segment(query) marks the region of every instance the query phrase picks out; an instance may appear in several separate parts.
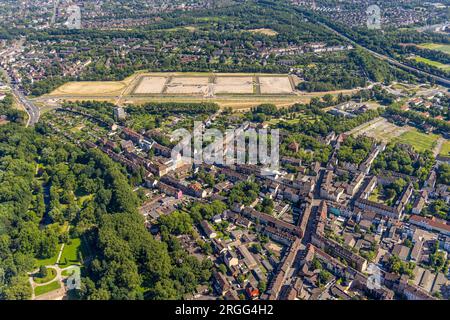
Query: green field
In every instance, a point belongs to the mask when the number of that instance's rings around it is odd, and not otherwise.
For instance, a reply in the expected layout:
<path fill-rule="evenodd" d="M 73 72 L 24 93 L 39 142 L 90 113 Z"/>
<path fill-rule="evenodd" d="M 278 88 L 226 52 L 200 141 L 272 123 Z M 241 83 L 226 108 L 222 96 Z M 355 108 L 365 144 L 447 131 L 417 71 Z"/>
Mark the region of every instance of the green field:
<path fill-rule="evenodd" d="M 445 141 L 442 145 L 442 147 L 440 153 L 441 156 L 450 156 L 450 142 L 449 140 L 445 140 Z"/>
<path fill-rule="evenodd" d="M 48 273 L 46 277 L 42 278 L 38 276 L 34 276 L 33 278 L 34 282 L 38 283 L 39 284 L 46 283 L 52 280 L 56 277 L 57 274 L 56 269 L 52 268 L 47 268 Z"/>
<path fill-rule="evenodd" d="M 58 249 L 57 253 L 53 256 L 49 258 L 45 259 L 36 259 L 35 267 L 45 266 L 52 265 L 56 264 L 57 259 L 59 250 L 60 249 L 60 245 L 58 245 Z"/>
<path fill-rule="evenodd" d="M 79 252 L 81 249 L 81 242 L 80 238 L 74 238 L 76 239 L 71 239 L 71 243 L 65 245 L 59 263 L 60 268 L 64 268 L 71 265 L 80 264 L 80 262 L 78 258 L 79 254 Z"/>
<path fill-rule="evenodd" d="M 61 288 L 61 284 L 60 281 L 55 281 L 46 285 L 40 286 L 35 287 L 34 291 L 36 296 L 38 296 Z"/>
<path fill-rule="evenodd" d="M 75 271 L 73 269 L 70 269 L 62 271 L 62 276 L 68 277 L 73 275 Z"/>
<path fill-rule="evenodd" d="M 413 59 L 417 62 L 419 62 L 427 64 L 437 68 L 441 69 L 445 71 L 450 71 L 450 65 L 441 63 L 436 61 L 431 60 L 426 58 L 415 56 Z"/>
<path fill-rule="evenodd" d="M 438 140 L 438 135 L 432 134 L 427 134 L 416 131 L 409 131 L 404 133 L 398 137 L 393 140 L 404 144 L 408 144 L 413 146 L 415 150 L 421 152 L 425 150 L 432 150 L 435 145 L 437 138 Z"/>
<path fill-rule="evenodd" d="M 440 51 L 445 53 L 450 54 L 450 44 L 429 43 L 428 43 L 424 43 L 419 45 L 420 49 L 421 48 L 432 50 L 435 50 Z"/>

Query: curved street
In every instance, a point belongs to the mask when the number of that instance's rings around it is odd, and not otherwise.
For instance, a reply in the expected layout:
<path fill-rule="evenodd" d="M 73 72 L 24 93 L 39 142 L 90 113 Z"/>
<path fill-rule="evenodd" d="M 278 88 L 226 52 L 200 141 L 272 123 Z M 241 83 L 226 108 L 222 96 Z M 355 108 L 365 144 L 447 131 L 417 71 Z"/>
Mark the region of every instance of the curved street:
<path fill-rule="evenodd" d="M 23 93 L 18 89 L 12 87 L 12 91 L 15 96 L 17 99 L 23 106 L 29 117 L 28 116 L 27 126 L 31 126 L 35 125 L 38 121 L 40 116 L 40 109 L 34 103 L 27 99 Z"/>

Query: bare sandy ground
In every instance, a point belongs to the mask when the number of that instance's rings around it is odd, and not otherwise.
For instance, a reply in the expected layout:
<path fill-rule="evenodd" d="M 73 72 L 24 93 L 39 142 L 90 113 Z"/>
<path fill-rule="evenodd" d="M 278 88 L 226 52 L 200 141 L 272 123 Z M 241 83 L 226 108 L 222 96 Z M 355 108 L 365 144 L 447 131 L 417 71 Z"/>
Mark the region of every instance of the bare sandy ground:
<path fill-rule="evenodd" d="M 121 82 L 107 81 L 101 82 L 103 81 L 87 81 L 85 82 L 70 82 L 58 88 L 51 93 L 50 96 L 54 95 L 56 96 L 65 94 L 74 95 L 95 95 L 99 94 L 106 95 L 111 95 L 120 94 L 121 91 L 126 88 L 127 84 Z"/>
<path fill-rule="evenodd" d="M 259 77 L 260 89 L 262 94 L 289 94 L 293 92 L 293 89 L 290 81 L 288 77 L 271 77 L 265 76 L 263 77 Z"/>
<path fill-rule="evenodd" d="M 170 85 L 172 86 L 167 86 L 166 91 L 166 93 L 171 94 L 185 94 L 189 95 L 192 94 L 205 95 L 207 91 L 208 87 L 207 85 L 194 85 L 190 86 L 180 85 Z"/>
<path fill-rule="evenodd" d="M 209 77 L 200 77 L 202 76 L 196 77 L 188 77 L 180 76 L 178 77 L 173 77 L 169 83 L 170 86 L 175 85 L 191 86 L 206 85 L 209 83 Z"/>
<path fill-rule="evenodd" d="M 370 122 L 362 125 L 356 128 L 349 132 L 351 134 L 356 135 L 354 136 L 364 135 L 380 140 L 384 142 L 388 142 L 406 132 L 412 130 L 412 128 L 408 126 L 400 127 L 394 124 L 383 118 L 376 118 Z"/>
<path fill-rule="evenodd" d="M 134 91 L 134 93 L 139 94 L 144 94 L 148 93 L 153 94 L 161 93 L 167 80 L 167 77 L 143 77 Z"/>
<path fill-rule="evenodd" d="M 225 76 L 223 77 L 216 77 L 216 80 L 214 88 L 214 92 L 218 94 L 224 93 L 251 94 L 253 93 L 253 77 L 241 77 Z"/>

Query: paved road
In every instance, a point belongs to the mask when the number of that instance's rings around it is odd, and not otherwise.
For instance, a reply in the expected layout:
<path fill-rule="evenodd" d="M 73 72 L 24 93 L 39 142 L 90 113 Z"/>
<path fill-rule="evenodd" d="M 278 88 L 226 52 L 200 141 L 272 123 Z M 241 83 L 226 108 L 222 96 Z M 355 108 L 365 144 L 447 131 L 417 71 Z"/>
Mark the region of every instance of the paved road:
<path fill-rule="evenodd" d="M 19 90 L 13 87 L 12 90 L 14 94 L 21 104 L 24 106 L 25 110 L 29 116 L 28 123 L 27 121 L 27 126 L 31 126 L 35 125 L 38 121 L 40 116 L 40 109 L 34 103 L 27 99 L 23 93 Z"/>
<path fill-rule="evenodd" d="M 364 49 L 380 59 L 385 61 L 400 68 L 414 73 L 433 78 L 436 82 L 446 86 L 450 88 L 450 79 L 438 76 L 432 74 L 415 68 L 404 64 L 392 58 L 374 51 L 359 44 L 345 35 L 341 33 L 329 26 L 323 23 L 319 22 L 318 23 L 346 40 L 356 46 Z"/>

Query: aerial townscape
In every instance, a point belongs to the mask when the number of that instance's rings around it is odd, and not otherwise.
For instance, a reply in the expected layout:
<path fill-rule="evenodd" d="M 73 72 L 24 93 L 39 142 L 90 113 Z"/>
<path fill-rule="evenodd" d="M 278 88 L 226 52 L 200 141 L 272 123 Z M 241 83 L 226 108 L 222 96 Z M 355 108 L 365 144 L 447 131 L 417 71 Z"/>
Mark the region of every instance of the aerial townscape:
<path fill-rule="evenodd" d="M 242 301 L 271 300 L 450 300 L 450 0 L 338 0 L 0 0 L 0 300 L 238 300 Z M 213 151 L 217 161 L 198 161 L 198 153 L 173 152 L 197 139 L 196 132 L 203 136 L 199 146 Z M 268 137 L 270 158 L 278 160 L 276 168 L 268 167 L 267 162 L 248 160 L 259 151 L 250 145 Z M 242 136 L 241 144 L 225 135 L 231 131 Z M 223 161 L 226 154 L 241 156 L 241 161 Z M 173 132 L 186 132 L 187 140 Z M 217 140 L 211 132 L 227 138 Z"/>

